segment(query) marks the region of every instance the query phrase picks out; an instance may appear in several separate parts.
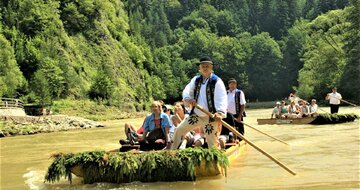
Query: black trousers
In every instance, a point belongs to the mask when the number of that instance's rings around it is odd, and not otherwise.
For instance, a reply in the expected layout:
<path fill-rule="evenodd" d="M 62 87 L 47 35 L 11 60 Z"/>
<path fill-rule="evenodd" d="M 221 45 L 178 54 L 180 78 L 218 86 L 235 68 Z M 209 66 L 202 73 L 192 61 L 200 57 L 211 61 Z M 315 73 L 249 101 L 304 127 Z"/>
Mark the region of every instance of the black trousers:
<path fill-rule="evenodd" d="M 330 104 L 331 114 L 338 113 L 339 108 L 339 104 L 335 105 L 336 104 Z"/>
<path fill-rule="evenodd" d="M 223 120 L 230 125 L 236 127 L 234 128 L 238 131 L 243 135 L 244 135 L 244 125 L 241 123 L 237 122 L 234 118 L 237 118 L 238 116 L 238 114 L 233 115 L 229 113 L 227 113 L 227 117 L 224 119 Z M 242 116 L 241 121 L 243 121 L 243 117 Z"/>
<path fill-rule="evenodd" d="M 163 150 L 161 149 L 165 148 L 166 145 L 161 143 L 156 143 L 152 141 L 151 141 L 147 143 L 143 141 L 139 141 L 140 146 L 140 150 L 144 151 L 157 150 Z"/>

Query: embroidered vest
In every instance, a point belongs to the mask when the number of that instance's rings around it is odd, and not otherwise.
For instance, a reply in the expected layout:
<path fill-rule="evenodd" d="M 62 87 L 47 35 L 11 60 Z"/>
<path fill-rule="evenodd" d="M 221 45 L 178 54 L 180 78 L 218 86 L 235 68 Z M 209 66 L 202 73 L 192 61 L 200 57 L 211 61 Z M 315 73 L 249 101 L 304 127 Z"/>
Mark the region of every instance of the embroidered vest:
<path fill-rule="evenodd" d="M 212 74 L 210 78 L 207 80 L 209 80 L 206 87 L 206 96 L 209 112 L 214 113 L 216 112 L 215 107 L 214 100 L 214 96 L 215 86 L 217 81 L 219 77 L 217 75 L 213 74 Z M 203 80 L 203 76 L 201 75 L 200 75 L 196 78 L 195 82 L 194 97 L 194 98 L 197 102 L 200 91 Z"/>
<path fill-rule="evenodd" d="M 236 114 L 239 115 L 240 113 L 240 108 L 241 110 L 240 105 L 241 107 L 240 102 L 240 96 L 242 91 L 238 89 L 235 89 L 235 94 L 234 99 L 235 97 L 235 102 Z M 228 89 L 227 94 L 230 92 Z"/>

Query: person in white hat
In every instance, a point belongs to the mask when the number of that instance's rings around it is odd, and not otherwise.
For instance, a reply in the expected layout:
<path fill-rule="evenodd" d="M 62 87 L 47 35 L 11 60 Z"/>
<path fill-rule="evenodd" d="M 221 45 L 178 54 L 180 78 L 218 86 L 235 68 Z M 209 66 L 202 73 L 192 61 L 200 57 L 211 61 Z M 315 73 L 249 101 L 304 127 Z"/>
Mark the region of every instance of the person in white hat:
<path fill-rule="evenodd" d="M 276 102 L 276 106 L 274 108 L 272 112 L 271 117 L 272 119 L 275 115 L 275 118 L 280 118 L 281 112 L 281 103 L 280 102 Z"/>

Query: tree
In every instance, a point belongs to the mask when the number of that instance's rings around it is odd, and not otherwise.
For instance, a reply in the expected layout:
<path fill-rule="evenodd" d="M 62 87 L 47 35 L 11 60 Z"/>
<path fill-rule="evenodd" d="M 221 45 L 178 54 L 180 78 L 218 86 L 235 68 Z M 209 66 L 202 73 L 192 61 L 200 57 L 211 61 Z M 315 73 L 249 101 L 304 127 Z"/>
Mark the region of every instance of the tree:
<path fill-rule="evenodd" d="M 54 100 L 60 97 L 60 95 L 62 92 L 64 88 L 64 79 L 62 76 L 63 72 L 61 70 L 58 66 L 58 62 L 55 60 L 48 57 L 45 57 L 40 64 L 40 69 L 35 72 L 30 88 L 33 92 L 34 91 L 40 101 L 40 104 L 44 106 L 45 105 L 52 105 L 53 101 Z"/>
<path fill-rule="evenodd" d="M 94 83 L 91 85 L 89 93 L 90 98 L 95 99 L 108 101 L 112 96 L 113 90 L 113 84 L 111 80 L 105 73 L 100 71 L 101 72 L 98 72 L 94 80 Z"/>
<path fill-rule="evenodd" d="M 306 42 L 303 57 L 304 61 L 304 65 L 299 74 L 299 84 L 298 91 L 299 96 L 306 98 L 314 97 L 322 99 L 327 92 L 334 86 L 338 86 L 346 64 L 346 56 L 343 50 L 343 32 L 347 24 L 345 21 L 343 10 L 335 10 L 319 16 L 307 25 L 309 38 Z"/>
<path fill-rule="evenodd" d="M 346 29 L 344 41 L 344 49 L 347 60 L 347 64 L 344 68 L 344 72 L 341 78 L 339 90 L 342 90 L 342 94 L 344 98 L 350 99 L 360 104 L 360 84 L 359 86 L 360 80 L 360 32 L 359 34 L 360 24 L 359 22 L 360 18 L 360 0 L 352 0 L 351 3 L 352 6 L 346 9 L 347 13 L 346 16 L 346 20 L 350 22 L 350 26 Z"/>
<path fill-rule="evenodd" d="M 292 91 L 294 87 L 298 87 L 298 79 L 299 71 L 303 66 L 302 56 L 304 52 L 304 49 L 307 37 L 307 31 L 306 26 L 307 22 L 303 20 L 302 21 L 296 22 L 294 26 L 288 30 L 288 36 L 284 37 L 284 42 L 285 44 L 282 50 L 283 54 L 283 59 L 281 75 L 281 81 L 280 81 L 282 88 L 284 91 L 282 95 L 284 96 L 288 94 L 288 92 Z"/>
<path fill-rule="evenodd" d="M 247 93 L 250 99 L 268 100 L 272 100 L 277 98 L 280 96 L 280 92 L 275 89 L 280 89 L 280 80 L 279 75 L 282 56 L 279 45 L 272 39 L 268 33 L 261 33 L 250 38 L 249 44 L 251 49 L 251 53 L 247 55 L 246 71 L 248 75 L 249 86 Z"/>
<path fill-rule="evenodd" d="M 197 59 L 202 56 L 207 55 L 212 55 L 212 51 L 214 47 L 216 40 L 216 35 L 212 33 L 210 33 L 205 30 L 199 29 L 197 29 L 192 32 L 191 32 L 187 38 L 185 43 L 186 43 L 185 47 L 183 48 L 182 55 L 185 60 L 188 59 Z"/>
<path fill-rule="evenodd" d="M 242 89 L 246 89 L 248 86 L 247 75 L 245 67 L 246 57 L 247 51 L 242 45 L 241 41 L 235 38 L 227 37 L 222 37 L 217 40 L 215 50 L 213 51 L 214 56 L 213 58 L 218 65 L 213 68 L 225 82 L 231 78 L 235 78 L 238 82 L 238 84 Z"/>
<path fill-rule="evenodd" d="M 14 50 L 7 39 L 0 33 L 0 96 L 11 97 L 17 96 L 16 92 L 18 91 L 16 90 L 22 87 L 25 87 L 26 83 L 25 79 L 17 64 L 14 53 Z"/>

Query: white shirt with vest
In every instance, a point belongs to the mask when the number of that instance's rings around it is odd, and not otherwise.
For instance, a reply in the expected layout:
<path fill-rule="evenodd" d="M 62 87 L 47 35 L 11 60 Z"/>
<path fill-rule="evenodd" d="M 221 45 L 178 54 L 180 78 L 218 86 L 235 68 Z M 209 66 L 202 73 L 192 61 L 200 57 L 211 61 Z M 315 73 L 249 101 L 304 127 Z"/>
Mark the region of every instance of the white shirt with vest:
<path fill-rule="evenodd" d="M 342 97 L 340 93 L 336 92 L 335 93 L 333 92 L 328 94 L 329 99 L 329 103 L 334 105 L 338 105 L 340 104 L 340 100 Z"/>
<path fill-rule="evenodd" d="M 232 114 L 235 115 L 236 113 L 236 100 L 235 102 L 236 89 L 235 89 L 232 91 L 228 90 L 227 97 L 228 106 L 227 111 Z M 245 105 L 246 103 L 245 96 L 243 92 L 243 91 L 240 90 L 241 94 L 240 92 L 240 101 L 239 99 L 240 105 Z"/>
<path fill-rule="evenodd" d="M 216 112 L 221 112 L 224 119 L 226 116 L 227 106 L 226 90 L 225 86 L 223 82 L 219 77 L 215 85 L 214 94 L 214 104 Z M 207 100 L 206 93 L 206 87 L 210 77 L 206 79 L 203 79 L 198 97 L 197 104 L 201 106 L 206 110 L 208 110 Z M 196 76 L 192 78 L 190 82 L 185 88 L 182 95 L 183 96 L 183 100 L 190 99 L 194 99 L 195 81 L 198 76 Z M 207 115 L 200 110 L 196 108 L 195 107 L 194 113 L 200 117 L 207 117 Z"/>

